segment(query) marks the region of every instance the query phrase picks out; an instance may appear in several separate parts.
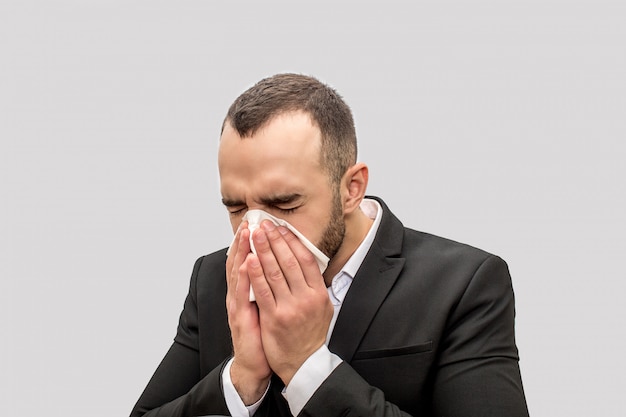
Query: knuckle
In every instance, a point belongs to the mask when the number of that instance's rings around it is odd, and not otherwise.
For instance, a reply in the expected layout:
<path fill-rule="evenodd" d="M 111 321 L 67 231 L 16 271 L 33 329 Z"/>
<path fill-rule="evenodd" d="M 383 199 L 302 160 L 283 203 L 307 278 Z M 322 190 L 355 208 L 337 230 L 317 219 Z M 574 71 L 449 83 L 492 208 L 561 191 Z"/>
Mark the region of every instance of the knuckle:
<path fill-rule="evenodd" d="M 270 247 L 267 241 L 263 242 L 257 243 L 255 243 L 255 246 L 257 253 L 258 256 L 268 256 L 272 254 L 271 248 Z"/>
<path fill-rule="evenodd" d="M 316 265 L 317 262 L 315 258 L 311 252 L 307 250 L 308 251 L 305 251 L 301 257 L 301 262 L 303 265 L 310 266 Z"/>
<path fill-rule="evenodd" d="M 228 296 L 226 300 L 227 309 L 228 313 L 232 313 L 236 308 L 234 297 L 230 296 Z"/>
<path fill-rule="evenodd" d="M 293 323 L 298 317 L 299 313 L 292 309 L 284 309 L 280 311 L 280 312 L 276 317 L 276 324 L 280 327 L 285 327 L 291 323 Z"/>
<path fill-rule="evenodd" d="M 279 269 L 273 269 L 267 274 L 268 278 L 269 279 L 274 281 L 283 279 L 283 274 L 281 270 Z"/>
<path fill-rule="evenodd" d="M 271 231 L 266 231 L 266 235 L 269 241 L 270 241 L 274 242 L 280 240 L 282 237 L 282 235 L 275 229 Z"/>
<path fill-rule="evenodd" d="M 271 290 L 267 287 L 263 287 L 260 289 L 255 289 L 255 297 L 258 299 L 263 299 L 268 298 L 272 296 L 272 294 Z"/>
<path fill-rule="evenodd" d="M 285 261 L 285 268 L 291 270 L 295 270 L 299 269 L 299 263 L 297 259 L 293 256 L 289 256 Z"/>
<path fill-rule="evenodd" d="M 329 299 L 328 294 L 325 290 L 324 292 L 318 291 L 314 291 L 314 295 L 311 298 L 311 305 L 312 303 L 314 309 L 319 309 L 321 305 L 323 309 L 329 306 L 332 308 L 332 304 Z"/>
<path fill-rule="evenodd" d="M 288 232 L 284 235 L 282 235 L 286 242 L 287 241 L 289 243 L 297 241 L 299 241 L 298 237 L 293 234 L 294 233 Z"/>

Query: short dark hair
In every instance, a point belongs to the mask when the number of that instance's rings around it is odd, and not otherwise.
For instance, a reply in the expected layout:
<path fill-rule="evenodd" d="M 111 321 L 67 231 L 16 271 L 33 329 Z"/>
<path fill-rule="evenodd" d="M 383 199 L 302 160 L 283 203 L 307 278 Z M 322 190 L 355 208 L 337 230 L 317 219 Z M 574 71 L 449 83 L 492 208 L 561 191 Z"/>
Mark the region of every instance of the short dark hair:
<path fill-rule="evenodd" d="M 222 132 L 226 123 L 230 124 L 242 138 L 249 137 L 276 117 L 287 112 L 300 111 L 307 113 L 320 130 L 322 138 L 320 157 L 321 166 L 326 170 L 332 183 L 338 185 L 346 170 L 356 162 L 357 151 L 356 134 L 352 113 L 349 107 L 335 90 L 311 76 L 289 73 L 283 73 L 263 79 L 240 95 L 230 107 L 222 127 Z"/>

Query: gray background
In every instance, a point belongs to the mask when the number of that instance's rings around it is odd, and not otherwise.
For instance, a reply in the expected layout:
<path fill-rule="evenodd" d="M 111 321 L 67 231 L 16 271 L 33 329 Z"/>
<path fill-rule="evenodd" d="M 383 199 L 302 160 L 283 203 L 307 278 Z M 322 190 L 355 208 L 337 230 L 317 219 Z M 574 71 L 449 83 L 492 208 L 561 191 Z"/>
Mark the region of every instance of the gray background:
<path fill-rule="evenodd" d="M 517 335 L 527 399 L 532 416 L 621 416 L 625 366 L 623 271 L 626 202 L 623 136 L 626 132 L 626 6 L 621 1 L 520 1 L 356 2 L 78 1 L 0 1 L 0 129 L 1 147 L 0 266 L 0 416 L 127 415 L 173 339 L 194 259 L 228 244 L 231 236 L 218 189 L 216 153 L 220 124 L 232 99 L 262 77 L 285 71 L 311 74 L 337 88 L 354 110 L 360 143 L 359 159 L 371 166 L 370 193 L 382 196 L 406 225 L 477 246 L 502 256 L 510 264 L 517 300 Z"/>

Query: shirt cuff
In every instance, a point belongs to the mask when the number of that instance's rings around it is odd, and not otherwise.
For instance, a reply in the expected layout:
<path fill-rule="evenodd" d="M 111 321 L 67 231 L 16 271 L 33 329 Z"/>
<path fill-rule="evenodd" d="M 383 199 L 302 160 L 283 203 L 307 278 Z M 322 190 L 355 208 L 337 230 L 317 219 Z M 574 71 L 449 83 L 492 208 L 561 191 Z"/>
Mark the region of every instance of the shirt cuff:
<path fill-rule="evenodd" d="M 323 345 L 304 362 L 293 377 L 289 384 L 283 391 L 283 395 L 287 401 L 291 412 L 294 416 L 298 415 L 315 392 L 338 365 L 342 363 L 342 359 L 329 351 L 326 345 Z"/>
<path fill-rule="evenodd" d="M 225 401 L 230 414 L 233 417 L 250 417 L 258 410 L 269 389 L 269 383 L 263 396 L 255 403 L 249 406 L 245 405 L 235 388 L 230 376 L 230 370 L 234 359 L 232 357 L 224 367 L 222 374 L 222 382 L 224 393 Z"/>

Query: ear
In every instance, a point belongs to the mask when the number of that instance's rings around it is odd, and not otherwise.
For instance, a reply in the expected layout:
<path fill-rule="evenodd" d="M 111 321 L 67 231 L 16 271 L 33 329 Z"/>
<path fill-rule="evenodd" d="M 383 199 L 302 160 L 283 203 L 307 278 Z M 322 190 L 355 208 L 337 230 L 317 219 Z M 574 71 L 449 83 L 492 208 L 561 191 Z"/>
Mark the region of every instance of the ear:
<path fill-rule="evenodd" d="M 369 171 L 367 165 L 363 163 L 358 163 L 348 168 L 341 181 L 341 193 L 344 215 L 349 214 L 357 210 L 365 195 L 368 183 L 369 175 Z"/>

